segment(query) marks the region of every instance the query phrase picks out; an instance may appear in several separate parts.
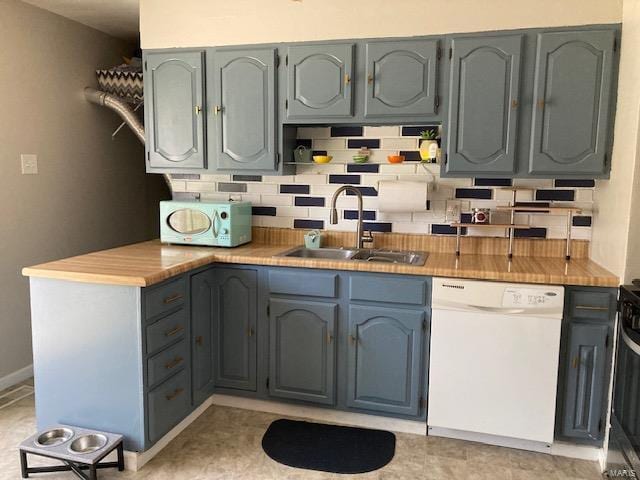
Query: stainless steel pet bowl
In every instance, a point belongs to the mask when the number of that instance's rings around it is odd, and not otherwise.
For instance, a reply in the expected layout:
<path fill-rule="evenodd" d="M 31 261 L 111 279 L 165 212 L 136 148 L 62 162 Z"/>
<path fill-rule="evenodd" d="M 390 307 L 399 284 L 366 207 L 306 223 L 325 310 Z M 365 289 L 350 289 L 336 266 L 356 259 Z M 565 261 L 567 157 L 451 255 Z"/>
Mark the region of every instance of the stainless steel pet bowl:
<path fill-rule="evenodd" d="M 103 435 L 99 434 L 87 434 L 89 435 L 84 435 L 77 438 L 70 444 L 68 448 L 70 452 L 77 454 L 85 454 L 93 452 L 98 450 L 102 448 L 106 445 L 107 441 L 107 437 Z"/>
<path fill-rule="evenodd" d="M 59 445 L 66 442 L 72 438 L 74 433 L 71 429 L 65 428 L 55 428 L 42 433 L 36 438 L 35 443 L 37 446 L 48 447 Z"/>

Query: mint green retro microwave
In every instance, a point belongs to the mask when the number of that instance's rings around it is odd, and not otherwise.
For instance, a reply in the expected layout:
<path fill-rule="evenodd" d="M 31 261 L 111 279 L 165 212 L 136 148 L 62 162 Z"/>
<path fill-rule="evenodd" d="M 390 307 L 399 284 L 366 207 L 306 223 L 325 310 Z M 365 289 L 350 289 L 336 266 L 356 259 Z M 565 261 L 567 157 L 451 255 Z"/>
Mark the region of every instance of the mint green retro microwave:
<path fill-rule="evenodd" d="M 180 244 L 188 244 L 221 247 L 234 247 L 251 241 L 251 224 L 252 214 L 250 202 L 214 201 L 161 201 L 160 206 L 160 227 L 161 241 L 165 243 Z"/>

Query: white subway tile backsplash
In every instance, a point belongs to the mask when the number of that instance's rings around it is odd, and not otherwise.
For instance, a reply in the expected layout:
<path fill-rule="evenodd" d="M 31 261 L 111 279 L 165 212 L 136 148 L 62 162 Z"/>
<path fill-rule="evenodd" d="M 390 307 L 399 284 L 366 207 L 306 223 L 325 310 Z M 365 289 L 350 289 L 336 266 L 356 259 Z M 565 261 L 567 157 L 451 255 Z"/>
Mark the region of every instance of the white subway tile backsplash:
<path fill-rule="evenodd" d="M 491 208 L 494 223 L 509 222 L 510 212 L 496 210 L 497 206 L 510 204 L 512 197 L 512 191 L 491 186 L 491 175 L 487 175 L 479 184 L 488 186 L 476 186 L 473 178 L 440 178 L 440 164 L 423 164 L 418 162 L 419 137 L 402 136 L 401 126 L 363 126 L 363 137 L 331 137 L 331 127 L 299 127 L 296 138 L 312 142 L 313 150 L 325 150 L 334 157 L 330 164 L 314 164 L 298 165 L 294 175 L 281 176 L 273 175 L 255 176 L 249 181 L 242 180 L 242 176 L 215 174 L 190 175 L 172 179 L 173 190 L 177 193 L 196 193 L 204 200 L 246 200 L 257 206 L 275 207 L 277 216 L 257 215 L 253 217 L 254 225 L 285 228 L 303 227 L 308 220 L 322 221 L 325 229 L 355 232 L 357 220 L 344 219 L 345 210 L 357 210 L 358 201 L 356 196 L 343 194 L 338 199 L 339 221 L 337 225 L 330 225 L 330 202 L 333 194 L 343 183 L 329 183 L 331 175 L 348 175 L 348 178 L 333 178 L 338 182 L 353 182 L 364 191 L 363 205 L 368 214 L 367 220 L 385 224 L 394 232 L 429 234 L 433 224 L 443 224 L 459 219 L 452 214 L 468 213 L 474 208 Z M 374 196 L 381 180 L 427 182 L 430 209 L 419 212 L 378 212 L 378 197 Z M 566 216 L 549 216 L 537 214 L 517 213 L 514 222 L 546 229 L 548 238 L 564 238 L 566 234 Z M 552 202 L 556 206 L 571 206 L 583 209 L 582 216 L 590 216 L 595 209 L 593 188 L 564 188 L 575 192 L 575 202 Z M 534 190 L 518 192 L 517 201 L 524 202 L 535 201 L 535 189 L 554 189 L 554 179 L 513 179 L 513 185 Z M 358 148 L 348 148 L 348 141 L 353 139 L 375 140 L 369 144 L 381 147 L 369 149 L 369 162 L 363 167 L 350 167 Z M 458 188 L 477 188 L 491 191 L 491 199 L 455 198 Z M 497 236 L 506 236 L 504 229 L 471 228 L 467 230 L 468 235 Z M 591 238 L 591 226 L 572 228 L 573 239 L 587 239 Z M 407 152 L 407 161 L 401 164 L 390 164 L 386 158 L 390 155 L 397 155 L 400 151 Z M 246 192 L 218 192 L 218 188 L 231 189 L 230 184 L 246 185 Z M 354 134 L 344 129 L 333 134 Z M 296 203 L 296 197 L 313 198 Z M 322 205 L 313 207 L 302 203 Z M 259 213 L 273 213 L 267 210 Z"/>

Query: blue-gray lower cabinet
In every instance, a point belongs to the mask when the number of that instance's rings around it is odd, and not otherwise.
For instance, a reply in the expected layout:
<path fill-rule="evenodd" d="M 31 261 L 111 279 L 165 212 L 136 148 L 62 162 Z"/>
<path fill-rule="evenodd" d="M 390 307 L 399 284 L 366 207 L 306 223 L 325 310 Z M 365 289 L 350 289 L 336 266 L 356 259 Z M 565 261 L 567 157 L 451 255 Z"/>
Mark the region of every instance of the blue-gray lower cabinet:
<path fill-rule="evenodd" d="M 610 134 L 612 94 L 614 45 L 616 32 L 612 30 L 591 30 L 541 33 L 537 37 L 537 50 L 530 154 L 529 159 L 529 173 L 550 175 L 578 173 L 582 175 L 602 175 L 606 170 L 606 155 L 609 150 L 611 138 Z"/>
<path fill-rule="evenodd" d="M 216 355 L 214 329 L 214 315 L 216 311 L 216 282 L 214 269 L 210 269 L 191 276 L 191 321 L 192 333 L 191 340 L 192 362 L 192 380 L 193 398 L 196 405 L 200 404 L 212 394 L 214 386 L 214 370 Z"/>
<path fill-rule="evenodd" d="M 257 335 L 257 272 L 253 270 L 226 268 L 212 268 L 215 282 L 213 325 L 215 342 L 214 347 L 216 353 L 214 369 L 215 373 L 215 386 L 233 389 L 255 391 L 257 386 L 256 370 L 257 366 Z"/>
<path fill-rule="evenodd" d="M 332 303 L 272 298 L 270 304 L 269 395 L 331 405 L 335 404 L 335 371 L 338 304 Z"/>
<path fill-rule="evenodd" d="M 607 410 L 607 395 L 609 388 L 609 374 L 612 362 L 612 339 L 616 307 L 616 289 L 607 289 L 568 287 L 566 291 L 565 310 L 561 348 L 557 408 L 556 437 L 598 445 L 602 442 Z"/>
<path fill-rule="evenodd" d="M 423 346 L 427 324 L 425 311 L 421 310 L 406 310 L 376 306 L 351 305 L 349 309 L 349 336 L 348 359 L 347 405 L 368 410 L 415 416 L 419 414 L 421 406 L 421 377 L 424 373 L 423 366 Z"/>

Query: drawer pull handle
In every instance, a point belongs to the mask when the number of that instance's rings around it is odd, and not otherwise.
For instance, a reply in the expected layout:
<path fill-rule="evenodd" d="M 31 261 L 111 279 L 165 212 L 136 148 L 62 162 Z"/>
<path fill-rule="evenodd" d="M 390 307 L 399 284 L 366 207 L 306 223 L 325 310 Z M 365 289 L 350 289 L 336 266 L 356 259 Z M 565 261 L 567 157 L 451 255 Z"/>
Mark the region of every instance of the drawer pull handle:
<path fill-rule="evenodd" d="M 165 305 L 170 304 L 183 298 L 183 295 L 181 294 L 174 294 L 174 295 L 164 298 L 163 302 Z"/>
<path fill-rule="evenodd" d="M 171 401 L 180 395 L 185 390 L 182 388 L 177 388 L 173 393 L 166 395 L 166 399 L 169 401 Z"/>
<path fill-rule="evenodd" d="M 573 357 L 572 362 L 572 368 L 576 369 L 578 367 L 579 361 L 578 357 L 576 356 L 577 357 Z"/>
<path fill-rule="evenodd" d="M 184 360 L 182 357 L 178 356 L 172 361 L 165 364 L 165 368 L 169 370 L 179 365 Z"/>
<path fill-rule="evenodd" d="M 184 327 L 181 325 L 179 325 L 167 332 L 165 334 L 166 337 L 171 337 L 175 335 L 184 330 Z"/>
<path fill-rule="evenodd" d="M 592 311 L 607 311 L 610 309 L 607 307 L 590 306 L 582 305 L 576 305 L 575 308 L 576 309 Z"/>
<path fill-rule="evenodd" d="M 254 329 L 252 328 L 254 327 L 249 327 L 247 330 L 247 335 L 250 337 L 252 337 L 255 333 Z"/>
<path fill-rule="evenodd" d="M 197 336 L 195 339 L 195 341 L 196 345 L 201 346 L 203 345 L 203 336 Z"/>
<path fill-rule="evenodd" d="M 327 344 L 331 344 L 333 340 L 333 337 L 332 332 L 329 332 L 327 335 Z"/>

